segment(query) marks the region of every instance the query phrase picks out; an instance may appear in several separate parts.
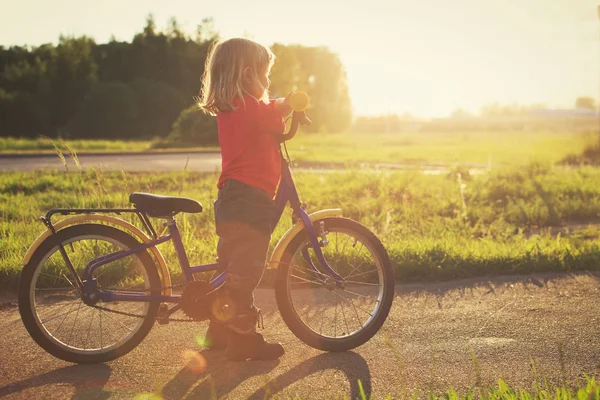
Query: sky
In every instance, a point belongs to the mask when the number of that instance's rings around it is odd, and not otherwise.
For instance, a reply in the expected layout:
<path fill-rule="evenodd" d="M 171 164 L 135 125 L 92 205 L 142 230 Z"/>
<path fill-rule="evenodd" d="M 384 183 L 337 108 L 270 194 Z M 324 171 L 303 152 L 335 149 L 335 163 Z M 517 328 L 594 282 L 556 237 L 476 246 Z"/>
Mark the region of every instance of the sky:
<path fill-rule="evenodd" d="M 572 107 L 579 96 L 599 97 L 600 89 L 600 23 L 597 0 L 309 0 L 301 2 L 285 0 L 222 0 L 218 1 L 158 0 L 56 0 L 44 2 L 40 0 L 0 0 L 0 46 L 57 43 L 59 35 L 88 35 L 101 44 L 112 38 L 128 41 L 143 28 L 147 16 L 153 13 L 158 27 L 165 29 L 171 17 L 175 17 L 190 35 L 204 18 L 212 17 L 222 38 L 245 36 L 269 45 L 276 42 L 287 44 L 325 45 L 340 56 L 347 73 L 349 89 L 355 113 L 365 115 L 407 112 L 422 117 L 447 115 L 458 108 L 477 113 L 486 104 L 545 104 L 552 108 Z"/>

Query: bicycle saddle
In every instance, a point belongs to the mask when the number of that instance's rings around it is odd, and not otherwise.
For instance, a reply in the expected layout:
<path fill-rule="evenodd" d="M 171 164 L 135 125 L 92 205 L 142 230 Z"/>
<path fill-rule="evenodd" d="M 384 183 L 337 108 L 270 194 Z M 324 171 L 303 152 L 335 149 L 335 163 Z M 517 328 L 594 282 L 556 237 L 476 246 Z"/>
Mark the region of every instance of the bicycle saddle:
<path fill-rule="evenodd" d="M 197 201 L 192 199 L 181 197 L 164 196 L 146 193 L 135 192 L 130 194 L 129 201 L 134 204 L 135 208 L 153 217 L 166 217 L 174 215 L 180 212 L 191 213 L 197 213 L 202 212 L 203 209 L 201 204 Z"/>

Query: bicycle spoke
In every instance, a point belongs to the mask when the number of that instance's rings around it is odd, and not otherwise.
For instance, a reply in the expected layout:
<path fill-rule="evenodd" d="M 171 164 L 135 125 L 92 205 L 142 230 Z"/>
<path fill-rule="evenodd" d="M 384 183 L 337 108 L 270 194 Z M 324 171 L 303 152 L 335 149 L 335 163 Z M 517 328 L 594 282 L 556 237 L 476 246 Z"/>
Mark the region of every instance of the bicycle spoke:
<path fill-rule="evenodd" d="M 130 332 L 131 332 L 133 331 L 134 330 L 128 327 L 124 324 L 118 319 L 115 318 L 117 317 L 113 317 L 110 312 L 107 312 L 107 316 L 109 316 L 112 320 L 117 322 L 118 323 L 124 328 Z"/>
<path fill-rule="evenodd" d="M 343 315 L 344 323 L 345 323 L 347 332 L 345 333 L 350 333 L 350 327 L 349 329 L 346 317 L 344 310 L 344 303 L 341 303 L 342 315 Z M 339 296 L 337 300 L 339 304 L 340 303 Z"/>
<path fill-rule="evenodd" d="M 69 308 L 68 312 L 64 314 L 64 318 L 61 321 L 61 322 L 57 328 L 56 327 L 55 334 L 57 334 L 60 330 L 60 329 L 64 323 L 69 313 L 75 305 L 77 303 L 72 303 L 70 308 Z"/>
<path fill-rule="evenodd" d="M 374 272 L 377 272 L 377 270 L 375 269 L 372 270 L 363 272 L 347 276 L 348 277 L 344 277 L 344 279 L 348 279 L 349 278 L 363 275 Z"/>
<path fill-rule="evenodd" d="M 323 284 L 323 282 L 319 282 L 306 279 L 300 277 L 295 275 L 291 275 L 291 277 L 292 277 L 300 280 L 304 282 L 293 282 L 289 283 L 292 285 L 297 284 L 304 284 L 309 283 L 316 284 L 322 286 Z"/>
<path fill-rule="evenodd" d="M 99 312 L 100 330 L 100 348 L 103 348 L 102 337 L 102 312 L 99 308 L 98 310 Z"/>
<path fill-rule="evenodd" d="M 346 289 L 342 290 L 346 293 L 349 293 L 354 295 L 357 296 L 367 299 L 372 299 L 372 296 L 367 296 L 357 293 L 351 291 Z"/>
<path fill-rule="evenodd" d="M 72 291 L 78 289 L 75 287 L 69 287 L 67 288 L 36 288 L 33 290 L 38 291 Z"/>
<path fill-rule="evenodd" d="M 363 261 L 357 266 L 352 269 L 344 278 L 345 279 L 351 277 L 356 275 L 351 275 L 351 274 L 362 266 L 362 265 L 366 263 Z M 350 265 L 352 265 L 351 263 Z"/>
<path fill-rule="evenodd" d="M 92 308 L 91 314 L 92 314 L 90 319 L 90 323 L 88 327 L 85 343 L 87 344 L 89 339 L 89 335 L 90 333 L 93 320 L 93 317 L 94 313 Z M 87 349 L 87 347 L 84 347 L 84 349 Z"/>
<path fill-rule="evenodd" d="M 72 283 L 69 280 L 62 276 L 53 275 L 46 273 L 40 272 L 39 275 L 46 276 L 53 278 L 56 278 L 61 279 L 65 281 L 70 284 Z"/>
<path fill-rule="evenodd" d="M 336 301 L 334 312 L 334 337 L 337 337 L 337 305 L 338 303 Z"/>
<path fill-rule="evenodd" d="M 53 317 L 46 320 L 42 322 L 40 321 L 41 324 L 46 324 L 51 321 L 55 319 L 68 314 L 75 311 L 68 310 L 70 311 L 65 312 L 65 313 L 54 316 Z M 61 306 L 65 307 L 68 305 L 62 305 Z M 80 305 L 81 307 L 81 302 Z"/>
<path fill-rule="evenodd" d="M 347 281 L 347 280 L 344 282 L 348 283 L 352 283 L 361 285 L 370 286 L 376 286 L 380 287 L 382 285 L 380 284 L 376 284 L 365 282 L 351 281 Z"/>
<path fill-rule="evenodd" d="M 331 292 L 333 293 L 341 298 L 346 301 L 350 303 L 353 307 L 356 313 L 356 309 L 360 310 L 372 317 L 372 315 L 370 312 L 363 309 L 359 307 L 356 307 L 353 302 L 352 299 L 345 298 L 335 291 Z M 357 313 L 357 318 L 359 318 L 358 315 Z"/>
<path fill-rule="evenodd" d="M 75 327 L 76 322 L 81 306 L 84 303 L 80 302 L 82 303 L 79 303 L 79 306 L 77 310 L 71 331 L 68 341 L 69 342 L 70 342 L 73 334 L 73 331 Z"/>
<path fill-rule="evenodd" d="M 344 249 L 343 247 L 342 253 L 345 253 L 345 250 L 347 245 L 351 238 L 349 235 L 348 237 L 345 244 L 344 245 Z M 333 267 L 336 272 L 337 272 L 337 265 L 339 261 L 339 257 L 336 257 L 336 259 L 334 267 Z M 337 252 L 336 255 L 338 254 Z"/>
<path fill-rule="evenodd" d="M 320 272 L 321 271 L 316 271 L 314 270 L 310 267 L 305 268 L 301 268 L 295 265 L 292 265 L 292 268 L 304 273 L 309 272 L 317 276 L 315 277 L 318 278 L 327 277 L 327 275 Z"/>

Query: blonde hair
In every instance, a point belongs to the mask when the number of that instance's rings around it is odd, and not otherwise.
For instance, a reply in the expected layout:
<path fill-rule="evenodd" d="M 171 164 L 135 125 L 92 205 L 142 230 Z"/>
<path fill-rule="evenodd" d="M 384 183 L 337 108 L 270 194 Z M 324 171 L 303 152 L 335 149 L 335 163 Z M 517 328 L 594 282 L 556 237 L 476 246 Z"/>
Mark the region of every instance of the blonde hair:
<path fill-rule="evenodd" d="M 205 65 L 205 70 L 202 77 L 202 90 L 198 105 L 206 112 L 213 115 L 219 112 L 225 112 L 238 110 L 233 104 L 234 98 L 240 98 L 245 106 L 243 96 L 252 95 L 244 83 L 244 72 L 247 67 L 250 72 L 250 82 L 264 88 L 263 94 L 259 100 L 268 100 L 267 88 L 263 86 L 260 79 L 263 72 L 269 72 L 275 60 L 275 56 L 268 47 L 251 40 L 243 38 L 235 38 L 215 43 L 209 51 Z"/>

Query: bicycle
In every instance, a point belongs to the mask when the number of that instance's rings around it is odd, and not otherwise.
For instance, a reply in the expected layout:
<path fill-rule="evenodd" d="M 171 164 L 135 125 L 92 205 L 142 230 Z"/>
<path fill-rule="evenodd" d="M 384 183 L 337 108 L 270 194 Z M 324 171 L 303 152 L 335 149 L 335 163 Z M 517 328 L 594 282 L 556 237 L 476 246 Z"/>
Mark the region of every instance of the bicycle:
<path fill-rule="evenodd" d="M 26 329 L 37 344 L 53 356 L 73 363 L 97 363 L 113 360 L 133 350 L 146 336 L 156 322 L 163 324 L 173 321 L 199 321 L 220 317 L 211 295 L 226 279 L 225 263 L 190 266 L 175 216 L 179 213 L 199 213 L 203 205 L 192 199 L 132 192 L 129 199 L 134 208 L 53 209 L 40 219 L 48 228 L 30 247 L 24 259 L 19 289 L 19 310 Z M 304 112 L 304 101 L 293 111 L 290 129 L 281 139 L 282 176 L 275 198 L 278 212 L 275 223 L 279 221 L 288 201 L 292 209 L 292 226 L 277 243 L 266 266 L 275 269 L 275 295 L 280 315 L 292 333 L 309 346 L 326 351 L 345 351 L 364 344 L 379 330 L 387 317 L 394 297 L 394 275 L 388 254 L 376 235 L 358 222 L 342 217 L 341 209 L 327 209 L 308 214 L 300 200 L 291 172 L 289 156 L 285 142 L 293 138 L 299 125 L 310 123 Z M 169 240 L 173 243 L 185 283 L 181 294 L 175 294 L 164 258 L 156 246 Z M 130 222 L 108 214 L 126 214 L 136 214 L 147 234 Z M 149 218 L 163 219 L 167 233 L 159 236 Z M 196 280 L 194 274 L 213 271 L 209 280 Z M 187 319 L 178 319 L 170 316 L 180 309 L 187 315 Z M 55 224 L 51 220 L 56 213 L 69 216 Z"/>

